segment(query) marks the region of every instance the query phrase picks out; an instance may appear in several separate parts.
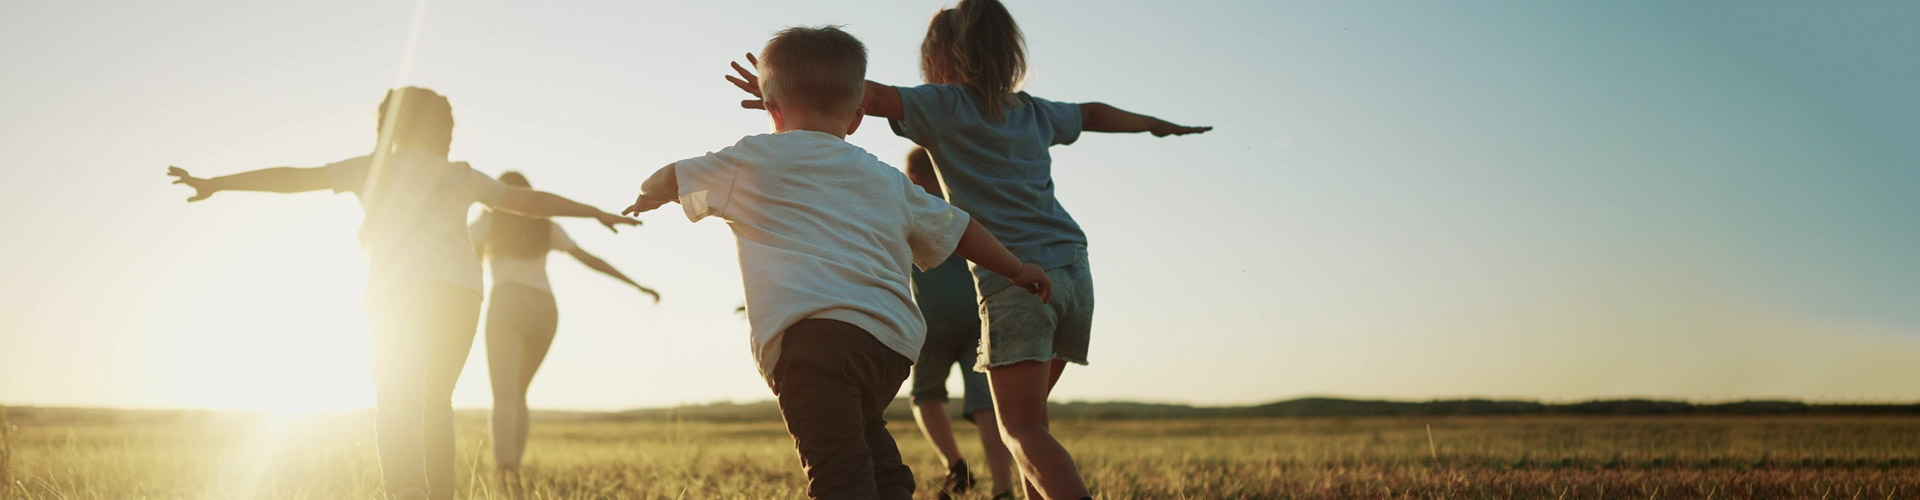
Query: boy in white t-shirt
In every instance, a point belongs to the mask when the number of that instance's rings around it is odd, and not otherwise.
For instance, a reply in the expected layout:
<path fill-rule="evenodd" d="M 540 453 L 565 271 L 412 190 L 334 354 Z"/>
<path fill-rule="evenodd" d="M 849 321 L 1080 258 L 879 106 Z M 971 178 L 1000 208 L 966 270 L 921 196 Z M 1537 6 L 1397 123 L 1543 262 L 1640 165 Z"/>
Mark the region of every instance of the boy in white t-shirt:
<path fill-rule="evenodd" d="M 1052 287 L 1041 267 L 1020 262 L 968 215 L 912 184 L 903 173 L 843 139 L 858 127 L 866 63 L 865 47 L 839 28 L 784 29 L 767 44 L 757 62 L 762 79 L 745 83 L 764 88 L 765 106 L 777 133 L 745 137 L 732 147 L 664 167 L 647 180 L 636 203 L 625 212 L 635 215 L 677 200 L 691 221 L 715 215 L 728 222 L 736 237 L 756 362 L 773 390 L 808 477 L 811 498 L 911 498 L 915 484 L 880 416 L 897 393 L 922 345 L 926 326 L 911 297 L 910 267 L 932 268 L 955 252 L 1047 301 Z"/>

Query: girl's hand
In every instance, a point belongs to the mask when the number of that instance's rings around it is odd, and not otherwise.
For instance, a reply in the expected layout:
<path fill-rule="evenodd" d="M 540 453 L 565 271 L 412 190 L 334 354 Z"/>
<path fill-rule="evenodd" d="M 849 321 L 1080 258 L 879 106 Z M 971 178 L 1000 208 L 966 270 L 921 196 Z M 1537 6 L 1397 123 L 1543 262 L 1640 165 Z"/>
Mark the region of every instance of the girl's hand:
<path fill-rule="evenodd" d="M 661 300 L 660 294 L 655 290 L 636 284 L 635 286 L 644 294 L 651 296 L 654 304 L 659 304 Z"/>
<path fill-rule="evenodd" d="M 1019 274 L 1011 278 L 1011 282 L 1032 294 L 1038 295 L 1042 303 L 1048 303 L 1051 297 L 1052 285 L 1044 270 L 1035 264 L 1029 263 L 1023 265 Z"/>
<path fill-rule="evenodd" d="M 1154 137 L 1165 137 L 1171 135 L 1175 136 L 1202 133 L 1212 130 L 1212 126 L 1196 127 L 1184 126 L 1160 120 L 1149 131 Z"/>
<path fill-rule="evenodd" d="M 617 234 L 619 225 L 626 225 L 638 226 L 642 224 L 639 220 L 620 215 L 603 212 L 596 216 L 599 223 Z"/>
<path fill-rule="evenodd" d="M 757 98 L 752 100 L 742 100 L 741 107 L 751 109 L 765 109 L 762 93 L 759 84 L 759 78 L 751 71 L 733 61 L 732 68 L 739 74 L 739 78 L 728 74 L 726 79 L 740 89 Z M 754 54 L 749 53 L 745 56 L 748 63 L 757 68 L 757 59 Z"/>
<path fill-rule="evenodd" d="M 177 178 L 171 184 L 182 184 L 192 188 L 197 192 L 185 201 L 189 202 L 195 202 L 206 199 L 220 189 L 210 180 L 191 176 L 187 171 L 176 166 L 170 166 L 167 174 Z"/>

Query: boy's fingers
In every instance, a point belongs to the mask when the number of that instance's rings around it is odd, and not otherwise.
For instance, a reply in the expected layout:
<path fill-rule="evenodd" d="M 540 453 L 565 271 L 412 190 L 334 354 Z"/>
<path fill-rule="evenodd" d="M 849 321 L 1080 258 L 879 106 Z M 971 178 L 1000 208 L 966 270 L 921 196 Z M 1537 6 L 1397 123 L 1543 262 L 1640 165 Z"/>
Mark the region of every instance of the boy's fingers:
<path fill-rule="evenodd" d="M 738 88 L 745 92 L 758 96 L 760 95 L 757 87 L 748 83 L 745 81 L 730 75 L 725 77 L 727 80 Z"/>
<path fill-rule="evenodd" d="M 748 62 L 753 65 L 757 67 L 758 63 L 757 58 L 753 53 L 747 53 L 745 56 Z"/>
<path fill-rule="evenodd" d="M 764 100 L 743 100 L 741 103 L 741 107 L 748 109 L 765 109 Z"/>
<path fill-rule="evenodd" d="M 750 71 L 741 66 L 736 62 L 730 63 L 733 69 L 740 75 L 741 79 L 750 82 L 757 82 L 757 77 Z"/>

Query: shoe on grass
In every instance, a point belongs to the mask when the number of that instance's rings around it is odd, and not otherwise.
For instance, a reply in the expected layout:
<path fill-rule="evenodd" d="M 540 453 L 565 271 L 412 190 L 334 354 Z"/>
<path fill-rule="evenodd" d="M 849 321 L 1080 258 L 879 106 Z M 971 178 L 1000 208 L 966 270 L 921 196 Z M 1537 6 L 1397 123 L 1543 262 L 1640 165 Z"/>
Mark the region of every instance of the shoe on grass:
<path fill-rule="evenodd" d="M 975 484 L 975 480 L 964 460 L 956 460 L 950 466 L 941 488 L 943 493 L 958 495 L 967 493 Z"/>

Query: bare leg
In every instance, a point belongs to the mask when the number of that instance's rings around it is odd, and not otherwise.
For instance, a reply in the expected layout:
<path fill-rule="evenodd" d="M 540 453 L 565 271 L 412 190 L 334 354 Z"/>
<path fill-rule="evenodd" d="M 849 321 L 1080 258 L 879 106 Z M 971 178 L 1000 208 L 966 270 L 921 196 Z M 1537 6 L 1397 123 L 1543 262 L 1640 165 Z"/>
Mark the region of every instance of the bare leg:
<path fill-rule="evenodd" d="M 420 336 L 413 328 L 419 323 L 403 316 L 383 315 L 373 317 L 372 366 L 377 398 L 377 446 L 385 489 L 388 497 L 398 499 L 425 499 L 428 493 L 424 463 L 422 406 L 424 402 L 424 369 L 418 362 L 424 350 Z"/>
<path fill-rule="evenodd" d="M 555 336 L 555 323 L 549 321 L 545 327 L 534 332 L 534 334 L 524 339 L 523 357 L 520 363 L 520 377 L 518 381 L 521 413 L 515 433 L 521 452 L 516 458 L 523 456 L 530 432 L 530 413 L 526 408 L 525 399 L 533 379 L 548 353 Z"/>
<path fill-rule="evenodd" d="M 512 473 L 519 471 L 525 451 L 530 425 L 527 395 L 531 382 L 553 341 L 556 324 L 556 312 L 551 294 L 520 286 L 511 284 L 496 286 L 487 317 L 487 354 L 494 402 L 491 425 L 495 465 L 502 472 Z"/>
<path fill-rule="evenodd" d="M 959 450 L 951 428 L 951 422 L 946 412 L 945 402 L 927 401 L 913 406 L 913 414 L 923 434 L 940 455 L 944 466 L 950 466 L 955 462 L 963 458 Z"/>
<path fill-rule="evenodd" d="M 493 400 L 491 419 L 493 457 L 496 468 L 502 472 L 517 472 L 525 443 L 518 438 L 518 431 L 526 417 L 525 387 L 518 384 L 522 370 L 521 363 L 525 356 L 521 353 L 523 344 L 521 332 L 500 325 L 497 316 L 505 314 L 500 300 L 497 295 L 489 311 L 489 326 L 486 333 L 486 350 Z"/>
<path fill-rule="evenodd" d="M 1057 360 L 1050 362 L 1028 361 L 989 368 L 989 378 L 1003 436 L 1026 479 L 1028 499 L 1075 500 L 1090 496 L 1069 453 L 1050 433 L 1046 402 L 1052 387 L 1064 370 L 1064 361 Z"/>
<path fill-rule="evenodd" d="M 992 480 L 992 494 L 997 495 L 1011 492 L 1013 488 L 1013 458 L 1002 438 L 998 425 L 996 411 L 989 409 L 975 413 L 972 418 L 979 432 Z"/>
<path fill-rule="evenodd" d="M 456 495 L 456 448 L 451 396 L 471 349 L 478 323 L 479 296 L 475 294 L 469 298 L 445 304 L 445 309 L 425 312 L 442 316 L 434 329 L 420 333 L 431 333 L 431 350 L 423 361 L 426 368 L 424 402 L 422 408 L 425 469 L 430 498 L 452 500 Z"/>

